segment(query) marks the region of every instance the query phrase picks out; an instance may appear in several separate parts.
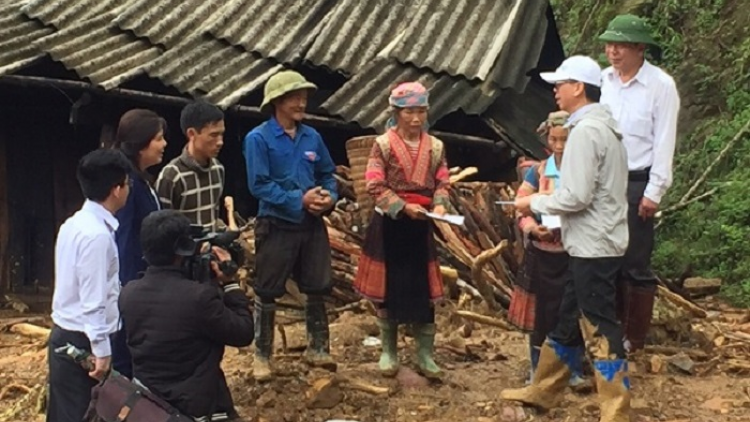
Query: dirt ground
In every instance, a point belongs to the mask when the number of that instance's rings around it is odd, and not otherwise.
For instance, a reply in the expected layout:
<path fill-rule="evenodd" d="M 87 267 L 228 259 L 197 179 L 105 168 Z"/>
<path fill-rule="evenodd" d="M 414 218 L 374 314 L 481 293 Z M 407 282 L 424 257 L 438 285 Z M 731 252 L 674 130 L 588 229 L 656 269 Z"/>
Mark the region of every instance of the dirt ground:
<path fill-rule="evenodd" d="M 448 319 L 444 310 L 438 318 L 443 331 L 438 338 L 437 362 L 448 372 L 442 383 L 429 385 L 412 371 L 413 339 L 401 335 L 400 352 L 403 368 L 397 379 L 383 379 L 377 372 L 378 345 L 369 345 L 378 331 L 371 316 L 346 312 L 331 324 L 332 352 L 340 364 L 337 379 L 341 382 L 329 392 L 335 406 L 329 409 L 312 409 L 308 395 L 312 384 L 331 375 L 324 371 L 310 371 L 299 359 L 304 345 L 304 328 L 302 324 L 287 326 L 284 330 L 285 343 L 277 334 L 276 381 L 260 385 L 252 379 L 252 348 L 243 351 L 228 347 L 224 366 L 240 413 L 248 420 L 255 422 L 321 422 L 337 420 L 363 422 L 491 422 L 528 420 L 594 422 L 599 420 L 595 394 L 568 392 L 561 407 L 546 414 L 538 414 L 498 400 L 502 388 L 521 386 L 528 367 L 524 335 Z M 701 422 L 706 421 L 750 421 L 750 378 L 709 371 L 704 375 L 686 375 L 667 362 L 667 356 L 642 355 L 635 358 L 631 370 L 633 421 Z M 0 421 L 42 421 L 44 417 L 36 413 L 44 404 L 43 386 L 46 374 L 46 353 L 43 342 L 3 331 L 0 335 Z M 347 380 L 358 380 L 370 385 L 390 388 L 388 394 L 372 394 L 353 389 Z M 18 316 L 4 310 L 0 315 L 0 328 L 9 318 Z"/>

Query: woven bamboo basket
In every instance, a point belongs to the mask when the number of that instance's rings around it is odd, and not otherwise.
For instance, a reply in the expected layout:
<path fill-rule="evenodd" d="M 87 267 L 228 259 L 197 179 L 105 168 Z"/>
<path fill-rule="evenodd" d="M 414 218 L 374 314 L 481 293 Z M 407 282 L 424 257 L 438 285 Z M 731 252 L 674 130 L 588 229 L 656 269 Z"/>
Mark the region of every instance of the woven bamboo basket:
<path fill-rule="evenodd" d="M 365 174 L 368 158 L 376 138 L 376 136 L 372 135 L 352 138 L 345 143 L 351 173 L 351 177 L 354 183 L 354 190 L 363 220 L 368 223 L 374 209 L 374 202 L 371 196 L 367 193 L 366 188 Z"/>

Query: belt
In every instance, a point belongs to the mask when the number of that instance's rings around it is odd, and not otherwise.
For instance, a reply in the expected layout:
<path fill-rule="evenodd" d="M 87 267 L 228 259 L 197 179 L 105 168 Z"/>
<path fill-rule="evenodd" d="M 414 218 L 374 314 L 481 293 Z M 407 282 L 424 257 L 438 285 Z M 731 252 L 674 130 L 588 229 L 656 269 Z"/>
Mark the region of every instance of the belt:
<path fill-rule="evenodd" d="M 651 167 L 647 167 L 646 169 L 629 171 L 628 174 L 628 180 L 632 182 L 648 182 L 650 178 Z"/>

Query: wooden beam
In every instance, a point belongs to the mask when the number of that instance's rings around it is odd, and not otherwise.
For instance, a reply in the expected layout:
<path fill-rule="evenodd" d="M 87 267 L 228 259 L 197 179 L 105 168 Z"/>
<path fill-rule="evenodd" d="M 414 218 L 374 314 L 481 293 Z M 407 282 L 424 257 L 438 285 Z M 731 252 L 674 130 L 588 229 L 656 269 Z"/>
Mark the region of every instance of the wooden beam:
<path fill-rule="evenodd" d="M 184 106 L 195 100 L 191 98 L 167 95 L 129 89 L 117 88 L 106 90 L 87 82 L 33 76 L 13 75 L 0 76 L 0 83 L 21 86 L 53 87 L 60 89 L 82 90 L 88 92 L 108 95 L 115 97 L 169 105 Z M 509 143 L 502 140 L 497 141 L 492 139 L 455 133 L 439 131 L 430 131 L 433 135 L 449 143 L 460 144 L 477 147 L 498 148 L 507 148 Z M 312 125 L 316 125 L 356 131 L 373 130 L 370 128 L 364 128 L 354 123 L 344 121 L 337 118 L 311 114 L 307 114 L 305 120 Z M 238 115 L 264 119 L 268 117 L 267 113 L 261 112 L 260 107 L 240 105 L 235 105 L 226 109 Z"/>

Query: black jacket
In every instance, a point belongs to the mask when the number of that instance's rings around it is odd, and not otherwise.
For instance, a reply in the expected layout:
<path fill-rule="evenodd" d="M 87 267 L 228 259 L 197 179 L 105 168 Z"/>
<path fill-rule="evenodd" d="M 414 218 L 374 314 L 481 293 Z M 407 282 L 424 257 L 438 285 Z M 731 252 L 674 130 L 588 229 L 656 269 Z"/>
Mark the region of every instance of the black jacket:
<path fill-rule="evenodd" d="M 156 394 L 185 414 L 194 417 L 206 416 L 212 413 L 227 412 L 232 416 L 236 415 L 224 374 L 220 367 L 226 345 L 241 347 L 250 345 L 254 335 L 253 319 L 249 307 L 249 301 L 242 291 L 238 289 L 224 293 L 215 283 L 200 283 L 187 279 L 177 267 L 149 267 L 142 278 L 129 283 L 123 288 L 118 302 L 123 320 L 127 321 L 126 328 L 128 345 L 133 359 L 133 376 Z"/>

